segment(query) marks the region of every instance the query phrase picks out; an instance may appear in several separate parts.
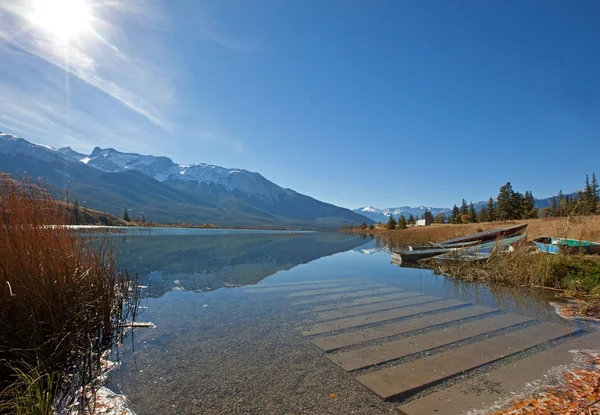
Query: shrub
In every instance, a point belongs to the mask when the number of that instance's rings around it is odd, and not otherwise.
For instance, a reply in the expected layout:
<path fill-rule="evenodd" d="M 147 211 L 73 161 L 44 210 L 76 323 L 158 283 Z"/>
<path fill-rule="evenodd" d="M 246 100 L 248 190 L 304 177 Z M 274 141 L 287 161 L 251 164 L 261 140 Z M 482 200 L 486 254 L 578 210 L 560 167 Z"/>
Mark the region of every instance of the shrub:
<path fill-rule="evenodd" d="M 9 389 L 19 374 L 28 375 L 32 369 L 43 376 L 50 374 L 55 377 L 59 404 L 64 405 L 75 395 L 75 391 L 92 383 L 101 371 L 102 356 L 122 339 L 124 323 L 135 316 L 138 289 L 127 273 L 120 270 L 107 238 L 97 238 L 93 244 L 81 234 L 77 234 L 62 225 L 69 222 L 64 209 L 52 198 L 44 187 L 27 180 L 17 182 L 5 175 L 0 175 L 0 288 L 0 390 Z M 12 392 L 12 400 L 24 395 Z"/>

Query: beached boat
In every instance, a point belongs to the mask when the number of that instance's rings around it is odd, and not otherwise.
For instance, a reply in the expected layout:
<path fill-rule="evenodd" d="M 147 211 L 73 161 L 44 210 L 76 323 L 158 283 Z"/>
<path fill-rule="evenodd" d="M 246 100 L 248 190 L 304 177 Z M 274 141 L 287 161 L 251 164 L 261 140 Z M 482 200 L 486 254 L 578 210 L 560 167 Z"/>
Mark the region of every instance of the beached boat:
<path fill-rule="evenodd" d="M 451 252 L 461 248 L 432 248 L 434 249 L 412 251 L 410 250 L 402 250 L 391 252 L 392 262 L 398 264 L 409 262 L 416 262 L 425 259 L 430 258 Z"/>
<path fill-rule="evenodd" d="M 502 238 L 484 243 L 468 242 L 462 245 L 452 244 L 452 248 L 445 245 L 441 247 L 435 248 L 415 250 L 401 250 L 392 252 L 393 263 L 414 262 L 435 257 L 439 257 L 449 259 L 459 259 L 464 256 L 484 257 L 478 253 L 490 253 L 494 248 L 505 249 L 526 237 L 526 235 L 518 235 L 508 238 Z"/>
<path fill-rule="evenodd" d="M 555 254 L 563 253 L 570 254 L 576 253 L 591 254 L 600 254 L 600 243 L 580 240 L 563 238 L 541 237 L 533 240 L 539 251 L 546 253 Z"/>
<path fill-rule="evenodd" d="M 462 249 L 450 252 L 433 257 L 433 260 L 438 261 L 476 261 L 488 259 L 494 251 L 504 253 L 514 250 L 512 246 L 526 238 L 526 235 L 518 235 L 512 237 L 500 239 L 496 241 L 492 241 L 472 246 L 466 247 Z"/>
<path fill-rule="evenodd" d="M 451 244 L 479 241 L 483 243 L 495 241 L 501 238 L 507 238 L 524 234 L 527 228 L 528 224 L 520 224 L 509 227 L 496 229 L 482 232 L 461 237 L 454 238 L 438 242 L 435 244 L 438 245 L 443 246 Z"/>

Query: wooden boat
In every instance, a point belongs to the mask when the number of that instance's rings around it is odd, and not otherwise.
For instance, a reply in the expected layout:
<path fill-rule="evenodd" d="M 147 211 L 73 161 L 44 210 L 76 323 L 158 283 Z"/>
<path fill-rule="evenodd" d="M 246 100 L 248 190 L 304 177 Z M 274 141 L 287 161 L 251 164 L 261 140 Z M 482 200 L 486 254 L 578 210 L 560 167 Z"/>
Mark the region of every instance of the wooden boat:
<path fill-rule="evenodd" d="M 496 229 L 465 236 L 437 242 L 437 245 L 444 246 L 450 244 L 462 243 L 474 241 L 479 241 L 483 243 L 494 241 L 500 238 L 506 238 L 521 235 L 526 232 L 528 224 L 520 224 L 509 227 Z"/>
<path fill-rule="evenodd" d="M 481 252 L 490 251 L 496 247 L 505 248 L 523 239 L 527 235 L 518 235 L 508 238 L 504 238 L 483 243 L 471 242 L 467 242 L 461 245 L 453 244 L 451 248 L 446 245 L 442 247 L 416 250 L 401 250 L 392 252 L 392 262 L 396 263 L 413 262 L 419 261 L 425 259 L 442 256 L 446 258 L 460 259 L 463 255 L 474 255 Z"/>
<path fill-rule="evenodd" d="M 600 243 L 580 240 L 563 238 L 541 237 L 533 240 L 539 251 L 546 253 L 555 254 L 563 253 L 570 254 L 578 253 L 589 254 L 600 254 Z"/>
<path fill-rule="evenodd" d="M 451 252 L 461 248 L 434 248 L 434 249 L 411 251 L 412 250 L 405 250 L 395 251 L 391 253 L 392 262 L 398 264 L 409 262 L 416 262 L 425 259 L 430 258 Z"/>
<path fill-rule="evenodd" d="M 462 249 L 435 256 L 432 260 L 439 261 L 450 261 L 454 260 L 465 261 L 476 261 L 488 259 L 496 249 L 499 252 L 509 252 L 513 250 L 513 245 L 527 237 L 524 235 L 518 235 L 508 238 L 500 239 L 496 241 L 487 242 L 482 244 L 466 247 Z"/>
<path fill-rule="evenodd" d="M 481 243 L 481 241 L 477 240 L 475 241 L 463 242 L 447 244 L 431 243 L 431 245 L 412 246 L 408 246 L 409 250 L 412 251 L 429 250 L 443 248 L 462 248 L 468 246 L 476 245 Z"/>

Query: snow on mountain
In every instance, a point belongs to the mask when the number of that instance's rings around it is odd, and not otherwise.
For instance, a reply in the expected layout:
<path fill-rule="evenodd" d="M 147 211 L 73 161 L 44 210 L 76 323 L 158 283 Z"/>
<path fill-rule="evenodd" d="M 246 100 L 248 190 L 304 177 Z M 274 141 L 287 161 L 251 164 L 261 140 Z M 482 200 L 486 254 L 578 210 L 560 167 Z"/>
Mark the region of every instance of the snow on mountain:
<path fill-rule="evenodd" d="M 31 143 L 24 139 L 10 134 L 0 132 L 0 145 L 2 149 L 2 153 L 6 155 L 15 156 L 19 155 L 28 157 L 35 160 L 50 162 L 64 159 L 64 155 L 56 151 L 56 149 L 46 145 L 38 145 Z"/>
<path fill-rule="evenodd" d="M 161 182 L 170 181 L 193 181 L 222 186 L 230 191 L 239 191 L 246 194 L 259 197 L 266 200 L 277 200 L 283 195 L 288 195 L 296 193 L 280 187 L 269 181 L 259 174 L 240 169 L 230 169 L 202 163 L 187 165 L 176 164 L 170 158 L 163 156 L 142 155 L 133 153 L 123 153 L 111 148 L 103 149 L 96 147 L 89 156 L 75 152 L 67 147 L 57 150 L 62 154 L 87 164 L 100 170 L 113 173 L 134 170 L 147 175 Z"/>
<path fill-rule="evenodd" d="M 440 213 L 446 213 L 451 211 L 452 209 L 421 206 L 413 207 L 408 206 L 387 208 L 380 209 L 371 206 L 367 206 L 352 210 L 355 212 L 363 215 L 377 222 L 386 222 L 391 214 L 397 219 L 400 215 L 404 215 L 407 219 L 411 214 L 415 217 L 421 218 L 425 211 L 429 210 L 435 216 Z"/>

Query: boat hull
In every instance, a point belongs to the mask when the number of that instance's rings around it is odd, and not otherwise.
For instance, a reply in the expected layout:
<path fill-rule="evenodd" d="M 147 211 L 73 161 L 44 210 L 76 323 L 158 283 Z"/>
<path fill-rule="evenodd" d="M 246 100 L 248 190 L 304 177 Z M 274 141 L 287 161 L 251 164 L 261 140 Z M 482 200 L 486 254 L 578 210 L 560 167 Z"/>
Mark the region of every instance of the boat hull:
<path fill-rule="evenodd" d="M 552 254 L 557 254 L 561 253 L 566 254 L 600 254 L 600 243 L 571 239 L 562 238 L 540 237 L 533 241 L 540 252 Z"/>

